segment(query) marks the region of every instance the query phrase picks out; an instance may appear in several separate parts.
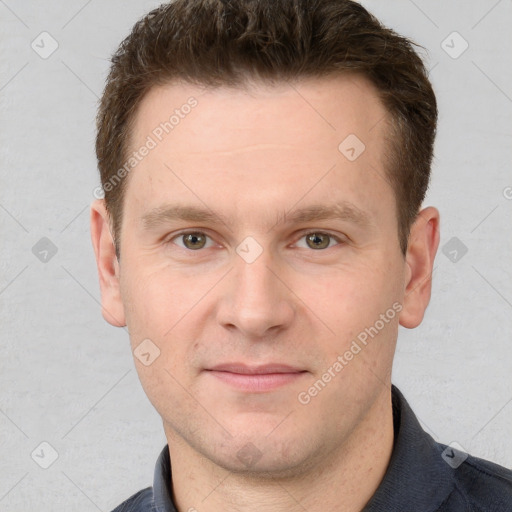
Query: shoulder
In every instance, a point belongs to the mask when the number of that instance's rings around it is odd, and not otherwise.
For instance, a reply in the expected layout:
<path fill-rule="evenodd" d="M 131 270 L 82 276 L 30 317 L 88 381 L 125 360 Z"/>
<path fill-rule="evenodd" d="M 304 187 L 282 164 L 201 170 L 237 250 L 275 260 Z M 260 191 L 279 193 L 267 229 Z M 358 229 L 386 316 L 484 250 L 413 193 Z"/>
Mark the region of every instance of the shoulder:
<path fill-rule="evenodd" d="M 153 490 L 151 486 L 138 492 L 116 507 L 112 512 L 144 512 L 148 511 L 153 510 L 152 505 L 154 503 L 153 496 Z"/>
<path fill-rule="evenodd" d="M 492 462 L 469 455 L 461 465 L 453 469 L 453 489 L 448 498 L 440 509 L 440 512 L 452 510 L 461 510 L 475 512 L 501 512 L 512 511 L 512 471 Z M 454 509 L 454 505 L 459 505 Z"/>

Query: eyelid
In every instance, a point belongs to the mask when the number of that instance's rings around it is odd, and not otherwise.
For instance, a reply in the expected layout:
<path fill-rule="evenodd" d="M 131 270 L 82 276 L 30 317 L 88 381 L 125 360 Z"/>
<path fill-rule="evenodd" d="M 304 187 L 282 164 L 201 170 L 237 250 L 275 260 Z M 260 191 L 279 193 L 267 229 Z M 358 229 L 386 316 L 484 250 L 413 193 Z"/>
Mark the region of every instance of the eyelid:
<path fill-rule="evenodd" d="M 322 229 L 306 229 L 299 232 L 295 237 L 296 241 L 293 243 L 295 244 L 301 239 L 310 234 L 322 234 L 327 235 L 336 241 L 340 245 L 348 242 L 348 237 L 344 235 L 340 236 L 339 234 L 334 234 L 328 230 Z M 321 253 L 321 250 L 316 251 Z M 330 248 L 332 247 L 327 247 Z M 327 249 L 322 249 L 325 250 Z"/>
<path fill-rule="evenodd" d="M 316 229 L 305 229 L 300 231 L 294 237 L 295 240 L 292 245 L 297 243 L 301 239 L 310 234 L 323 234 L 327 235 L 336 241 L 338 246 L 348 242 L 348 238 L 344 235 L 340 236 L 329 231 L 330 230 Z M 197 234 L 195 233 L 203 234 L 213 242 L 214 242 L 213 237 L 208 234 L 209 229 L 201 228 L 197 228 L 195 229 L 187 229 L 174 234 L 164 240 L 164 243 L 174 243 L 174 240 L 189 234 Z M 201 250 L 210 247 L 204 247 L 195 251 L 178 245 L 182 249 L 192 252 L 200 252 Z M 326 250 L 328 248 L 317 251 Z"/>
<path fill-rule="evenodd" d="M 213 237 L 208 234 L 204 228 L 200 228 L 198 229 L 190 229 L 186 230 L 176 233 L 171 236 L 164 239 L 164 244 L 174 243 L 174 240 L 189 234 L 203 234 L 213 242 Z M 204 247 L 195 251 L 178 245 L 179 248 L 186 250 L 190 252 L 198 252 L 202 249 L 204 249 Z"/>

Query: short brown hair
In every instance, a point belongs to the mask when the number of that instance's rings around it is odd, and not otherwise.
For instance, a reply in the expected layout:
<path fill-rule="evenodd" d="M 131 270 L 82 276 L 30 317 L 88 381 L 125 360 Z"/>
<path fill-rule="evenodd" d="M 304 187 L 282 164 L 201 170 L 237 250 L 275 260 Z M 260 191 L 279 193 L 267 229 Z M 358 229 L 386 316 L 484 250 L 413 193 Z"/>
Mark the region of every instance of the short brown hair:
<path fill-rule="evenodd" d="M 126 171 L 117 186 L 112 186 L 112 178 L 125 164 L 131 131 L 138 106 L 151 87 L 176 80 L 207 86 L 240 86 L 250 79 L 275 82 L 330 75 L 345 71 L 359 72 L 374 84 L 390 116 L 389 147 L 385 172 L 395 192 L 400 246 L 405 256 L 411 226 L 417 215 L 428 188 L 437 120 L 436 99 L 423 62 L 413 48 L 414 43 L 385 27 L 358 3 L 350 0 L 175 0 L 152 11 L 136 23 L 128 37 L 123 41 L 114 55 L 97 116 L 96 151 L 107 210 L 110 216 L 118 255 L 124 192 L 127 180 Z"/>

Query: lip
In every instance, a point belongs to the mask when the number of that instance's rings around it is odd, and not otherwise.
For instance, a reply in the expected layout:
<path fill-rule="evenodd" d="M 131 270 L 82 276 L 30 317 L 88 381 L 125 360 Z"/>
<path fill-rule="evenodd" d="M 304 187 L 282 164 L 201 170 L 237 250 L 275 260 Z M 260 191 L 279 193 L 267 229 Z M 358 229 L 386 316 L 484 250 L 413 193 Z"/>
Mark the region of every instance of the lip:
<path fill-rule="evenodd" d="M 220 371 L 246 375 L 260 375 L 280 373 L 299 373 L 303 371 L 302 369 L 288 365 L 276 363 L 272 363 L 261 365 L 250 365 L 240 362 L 235 362 L 229 363 L 220 364 L 208 369 L 211 371 Z"/>
<path fill-rule="evenodd" d="M 294 382 L 302 377 L 307 371 L 292 366 L 280 364 L 250 365 L 236 362 L 217 365 L 206 370 L 210 375 L 224 383 L 239 390 L 253 393 L 270 391 Z"/>

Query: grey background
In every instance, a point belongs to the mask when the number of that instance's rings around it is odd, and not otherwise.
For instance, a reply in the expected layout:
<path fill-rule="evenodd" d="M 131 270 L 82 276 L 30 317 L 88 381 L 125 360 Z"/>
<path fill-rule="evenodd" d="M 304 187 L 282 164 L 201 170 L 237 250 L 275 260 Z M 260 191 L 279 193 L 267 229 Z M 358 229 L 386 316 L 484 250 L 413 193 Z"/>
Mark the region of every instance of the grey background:
<path fill-rule="evenodd" d="M 0 303 L 2 331 L 0 369 L 0 511 L 109 510 L 140 488 L 151 484 L 155 460 L 165 441 L 161 421 L 140 388 L 125 330 L 111 327 L 101 318 L 96 270 L 89 234 L 88 213 L 98 179 L 93 149 L 95 108 L 107 73 L 109 56 L 140 16 L 160 2 L 108 0 L 36 1 L 0 0 L 0 212 L 1 244 Z M 512 467 L 512 222 L 511 137 L 512 133 L 511 0 L 434 2 L 405 0 L 381 2 L 374 0 L 364 2 L 384 23 L 428 48 L 428 65 L 439 102 L 440 118 L 432 185 L 425 205 L 436 205 L 441 213 L 441 246 L 435 263 L 433 297 L 422 326 L 415 330 L 401 329 L 393 380 L 404 392 L 425 428 L 440 442 L 456 442 L 472 454 Z M 44 59 L 31 47 L 32 41 L 39 52 L 49 52 L 53 43 L 45 31 L 59 44 L 55 52 Z M 59 457 L 47 470 L 39 466 L 51 462 L 54 449 Z M 465 45 L 455 30 L 470 46 L 456 58 Z"/>

